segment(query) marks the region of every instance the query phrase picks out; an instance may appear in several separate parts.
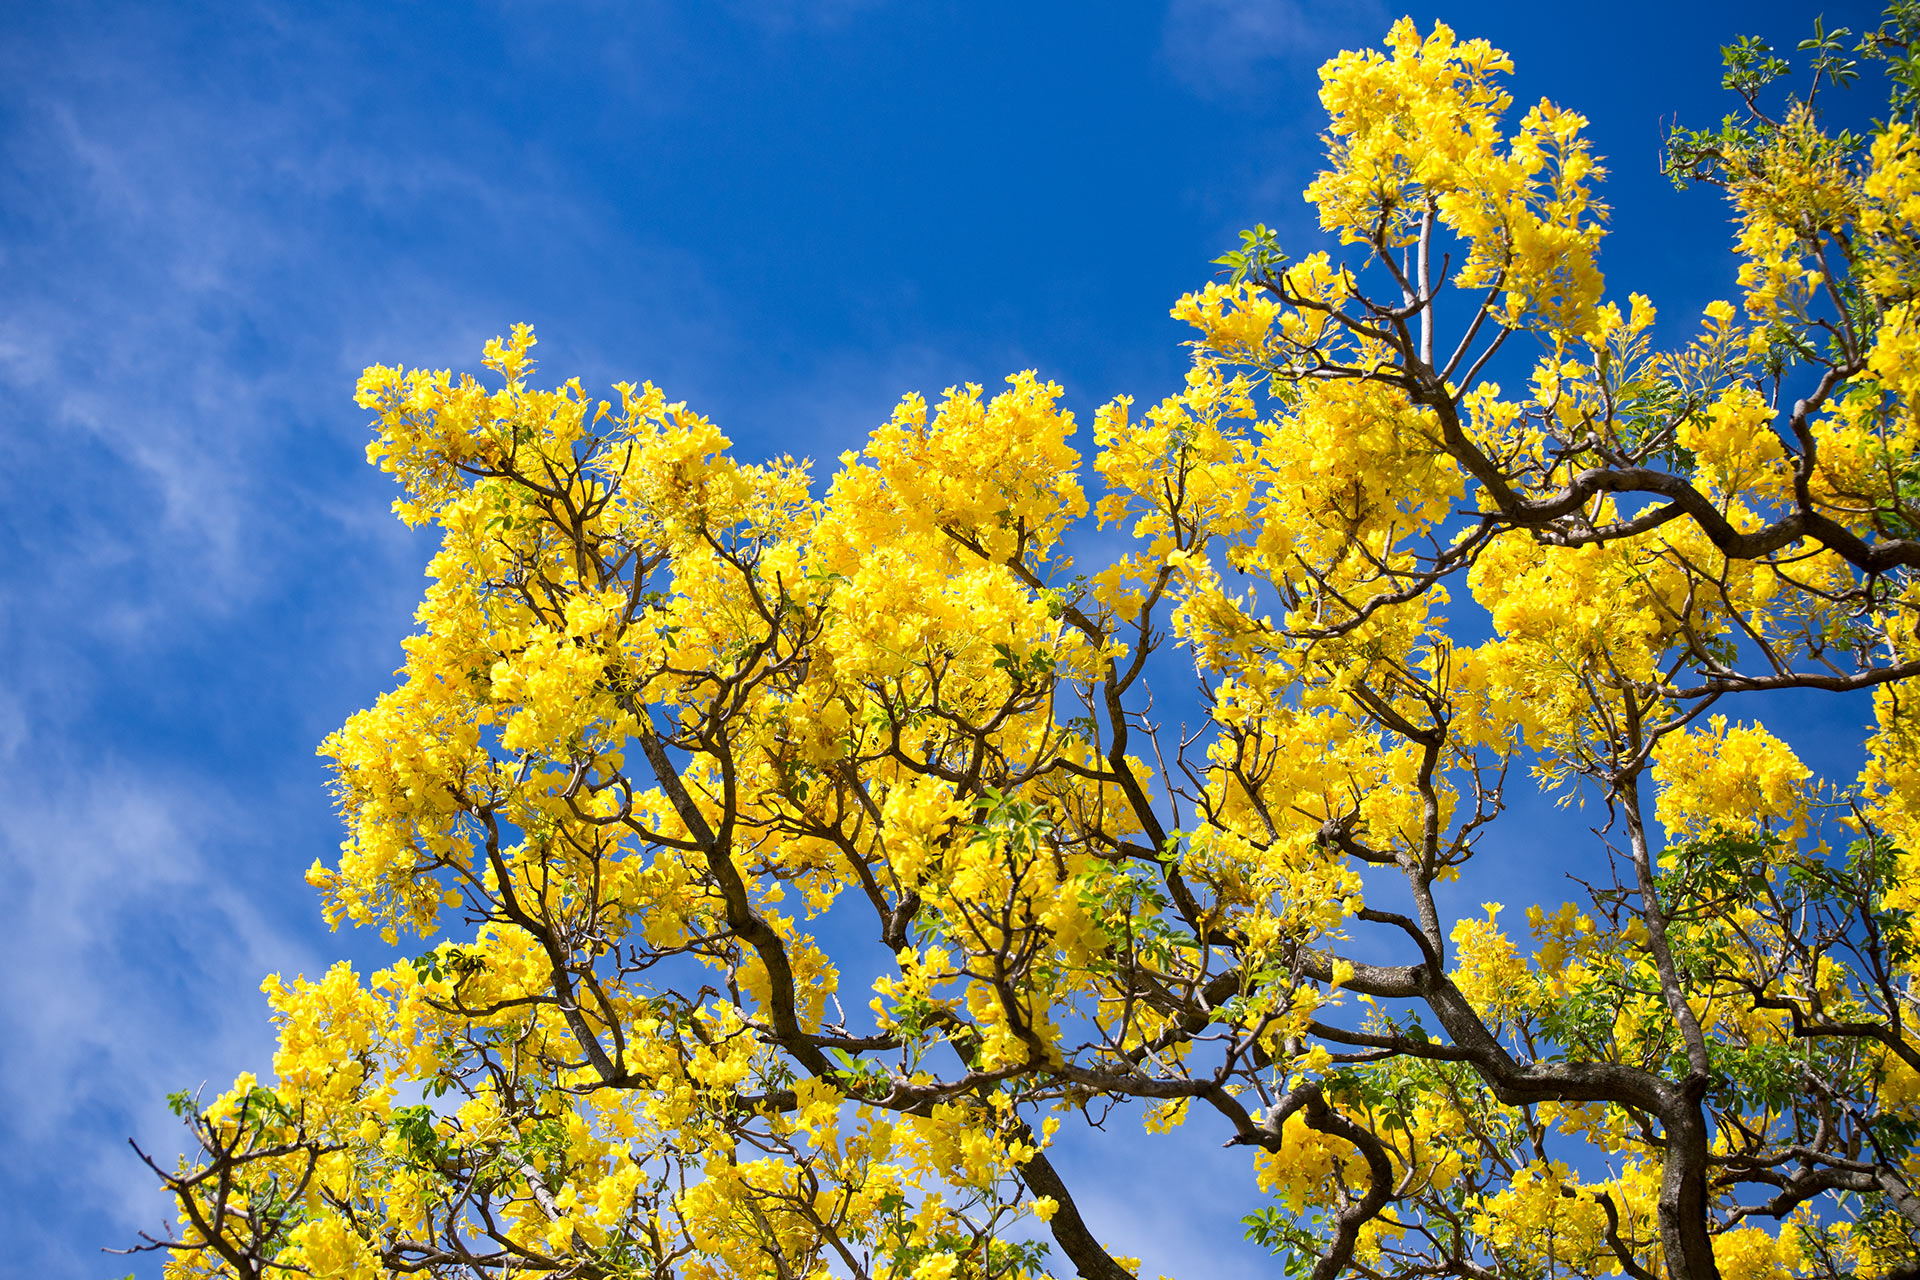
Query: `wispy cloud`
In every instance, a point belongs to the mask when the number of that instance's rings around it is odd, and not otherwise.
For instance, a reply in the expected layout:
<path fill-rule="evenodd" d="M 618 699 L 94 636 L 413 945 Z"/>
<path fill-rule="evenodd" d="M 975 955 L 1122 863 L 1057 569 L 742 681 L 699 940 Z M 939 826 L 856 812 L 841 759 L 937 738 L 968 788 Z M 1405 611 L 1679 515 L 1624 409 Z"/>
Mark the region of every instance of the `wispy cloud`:
<path fill-rule="evenodd" d="M 14 751 L 0 774 L 0 876 L 10 888 L 0 913 L 0 967 L 8 976 L 7 1036 L 0 1043 L 0 1094 L 14 1100 L 0 1117 L 0 1141 L 10 1153 L 0 1183 L 10 1205 L 64 1197 L 100 1235 L 75 1239 L 72 1220 L 42 1213 L 9 1215 L 15 1261 L 43 1275 L 97 1271 L 99 1245 L 131 1243 L 136 1229 L 161 1222 L 163 1205 L 152 1177 L 117 1138 L 137 1134 L 159 1158 L 170 1160 L 178 1142 L 156 1103 L 167 1090 L 206 1082 L 222 1088 L 240 1063 L 264 1064 L 271 1039 L 262 999 L 234 978 L 282 968 L 314 970 L 318 963 L 303 938 L 220 870 L 212 853 L 223 845 L 268 843 L 268 829 L 237 830 L 235 798 L 193 781 L 161 782 L 116 760 L 55 760 Z"/>
<path fill-rule="evenodd" d="M 778 36 L 805 29 L 829 29 L 840 26 L 885 6 L 889 0 L 726 0 L 725 9 L 738 21 L 770 35 Z"/>
<path fill-rule="evenodd" d="M 1308 0 L 1171 0 L 1164 21 L 1162 51 L 1168 66 L 1184 84 L 1206 97 L 1230 97 L 1257 92 L 1266 76 L 1305 72 L 1343 46 L 1376 41 L 1386 28 L 1386 9 L 1376 0 L 1332 0 L 1326 4 Z"/>
<path fill-rule="evenodd" d="M 180 1138 L 161 1101 L 170 1088 L 224 1087 L 240 1069 L 268 1070 L 272 1034 L 257 984 L 268 971 L 323 969 L 322 930 L 298 871 L 336 839 L 310 752 L 325 723 L 386 675 L 416 587 L 420 546 L 386 515 L 387 483 L 360 465 L 363 418 L 349 403 L 354 372 L 372 357 L 441 363 L 470 360 L 484 336 L 513 319 L 486 264 L 443 276 L 420 246 L 383 228 L 484 244 L 516 233 L 575 245 L 600 233 L 573 203 L 551 199 L 538 156 L 517 156 L 509 178 L 403 137 L 342 124 L 340 100 L 367 89 L 365 68 L 273 84 L 273 60 L 326 56 L 329 42 L 313 29 L 270 24 L 252 34 L 268 65 L 250 70 L 216 38 L 189 57 L 132 18 L 124 27 L 62 23 L 0 54 L 0 265 L 9 299 L 0 330 L 0 803 L 0 969 L 0 1098 L 1 1191 L 12 1265 L 37 1276 L 95 1278 L 110 1266 L 96 1251 L 165 1220 L 163 1197 L 123 1143 L 129 1135 L 169 1162 Z"/>

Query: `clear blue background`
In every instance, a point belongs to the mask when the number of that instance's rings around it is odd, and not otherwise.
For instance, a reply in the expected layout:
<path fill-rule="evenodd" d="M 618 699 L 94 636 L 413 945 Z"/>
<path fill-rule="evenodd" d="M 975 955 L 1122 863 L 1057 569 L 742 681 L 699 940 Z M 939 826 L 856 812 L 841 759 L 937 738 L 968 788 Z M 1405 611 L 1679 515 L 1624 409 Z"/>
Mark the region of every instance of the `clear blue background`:
<path fill-rule="evenodd" d="M 377 939 L 326 933 L 301 872 L 338 840 L 313 745 L 391 681 L 429 547 L 389 518 L 390 485 L 361 461 L 367 430 L 350 388 L 368 362 L 474 369 L 483 339 L 530 320 L 545 376 L 650 379 L 717 419 L 745 457 L 790 452 L 826 461 L 859 444 L 900 395 L 1034 367 L 1063 384 L 1080 418 L 1117 392 L 1153 400 L 1178 386 L 1184 335 L 1165 313 L 1247 224 L 1265 219 L 1296 254 L 1318 244 L 1298 195 L 1319 162 L 1315 67 L 1338 48 L 1378 42 L 1398 10 L 1297 0 L 1087 4 L 746 0 L 732 4 L 10 5 L 0 52 L 0 970 L 0 1270 L 56 1280 L 124 1275 L 130 1264 L 98 1253 L 164 1221 L 167 1208 L 123 1141 L 130 1134 L 167 1159 L 177 1146 L 162 1094 L 269 1066 L 261 975 L 381 959 Z M 1727 212 L 1709 193 L 1675 194 L 1657 172 L 1664 120 L 1717 121 L 1718 45 L 1747 30 L 1790 45 L 1811 24 L 1812 5 L 1624 2 L 1600 6 L 1464 3 L 1415 11 L 1510 50 L 1521 106 L 1545 95 L 1585 113 L 1610 166 L 1614 229 L 1603 257 L 1614 290 L 1651 293 L 1671 334 L 1731 289 Z M 1115 1248 L 1190 1277 L 1268 1274 L 1234 1223 L 1252 1194 L 1244 1156 L 1218 1153 L 1208 1133 L 1148 1144 L 1118 1132 L 1062 1139 L 1083 1206 Z M 1857 754 L 1858 704 L 1810 703 L 1793 736 L 1811 756 Z M 1562 896 L 1553 862 L 1509 845 L 1502 897 Z M 1859 32 L 1872 12 L 1857 3 L 1824 10 Z"/>

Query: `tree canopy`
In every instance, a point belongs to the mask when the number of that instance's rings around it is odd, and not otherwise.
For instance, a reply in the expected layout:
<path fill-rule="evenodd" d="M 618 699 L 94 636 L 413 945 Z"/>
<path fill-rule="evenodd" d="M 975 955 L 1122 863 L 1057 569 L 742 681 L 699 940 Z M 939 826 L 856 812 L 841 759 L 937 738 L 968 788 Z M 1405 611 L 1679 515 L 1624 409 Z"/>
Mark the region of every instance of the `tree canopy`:
<path fill-rule="evenodd" d="M 1902 0 L 1873 32 L 1815 31 L 1795 67 L 1754 39 L 1726 50 L 1733 111 L 1717 130 L 1674 133 L 1669 172 L 1732 201 L 1739 265 L 1729 298 L 1655 336 L 1655 301 L 1608 298 L 1597 261 L 1607 214 L 1582 115 L 1545 101 L 1515 116 L 1499 49 L 1410 23 L 1321 69 L 1327 165 L 1307 190 L 1326 244 L 1294 260 L 1262 226 L 1172 313 L 1195 329 L 1185 386 L 1143 410 L 1121 397 L 1093 413 L 1088 467 L 1060 388 L 1031 372 L 900 406 L 826 477 L 795 460 L 736 461 L 717 425 L 648 383 L 606 399 L 534 380 L 529 328 L 487 345 L 484 377 L 374 366 L 357 388 L 404 520 L 441 536 L 398 684 L 324 742 L 347 839 L 309 873 L 331 922 L 374 927 L 420 954 L 377 973 L 267 980 L 280 1050 L 216 1098 L 175 1095 L 197 1154 L 158 1171 L 181 1210 L 168 1274 L 925 1280 L 1134 1275 L 1124 1240 L 1098 1238 L 1048 1152 L 1059 1134 L 1115 1110 L 1154 1131 L 1201 1126 L 1245 1155 L 1245 1230 L 1289 1275 L 1376 1277 L 1890 1277 L 1920 1266 L 1920 299 L 1920 7 Z M 1803 758 L 1761 722 L 1797 690 L 1852 697 L 1866 721 L 1863 769 Z M 1565 867 L 1574 901 L 1447 909 L 1492 895 L 1516 858 Z M 1850 130 L 1832 122 L 1837 95 L 1864 77 L 1885 85 L 1884 119 Z M 1508 810 L 1524 791 L 1561 799 L 1564 831 Z"/>

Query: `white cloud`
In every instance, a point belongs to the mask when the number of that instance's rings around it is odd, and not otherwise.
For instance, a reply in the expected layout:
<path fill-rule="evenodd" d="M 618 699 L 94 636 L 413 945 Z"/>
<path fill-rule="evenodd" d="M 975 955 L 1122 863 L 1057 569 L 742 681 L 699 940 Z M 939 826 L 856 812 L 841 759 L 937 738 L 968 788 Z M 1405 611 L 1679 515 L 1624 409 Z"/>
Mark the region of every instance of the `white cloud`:
<path fill-rule="evenodd" d="M 0 751 L 0 1019 L 1 1195 L 13 1269 L 56 1278 L 157 1272 L 156 1260 L 114 1263 L 98 1253 L 170 1218 L 156 1183 L 124 1143 L 132 1134 L 164 1164 L 180 1146 L 164 1094 L 269 1069 L 272 1032 L 257 984 L 270 970 L 321 971 L 327 952 L 368 948 L 357 938 L 327 942 L 300 870 L 335 839 L 311 757 L 315 700 L 384 679 L 405 620 L 394 599 L 417 593 L 419 546 L 386 513 L 386 482 L 358 467 L 363 417 L 349 402 L 357 355 L 374 325 L 418 343 L 456 334 L 469 360 L 483 335 L 465 338 L 488 299 L 484 271 L 453 283 L 432 280 L 392 248 L 385 263 L 358 257 L 354 219 L 420 223 L 431 213 L 582 238 L 590 233 L 568 205 L 381 138 L 328 133 L 334 78 L 315 76 L 266 110 L 247 86 L 191 76 L 134 30 L 66 48 L 0 51 L 0 102 L 11 124 L 0 144 L 0 206 L 7 207 L 7 313 L 0 321 Z M 371 276 L 386 290 L 374 303 L 359 291 Z"/>
<path fill-rule="evenodd" d="M 775 36 L 786 35 L 798 29 L 833 29 L 884 6 L 888 0 L 727 0 L 725 8 L 738 21 Z"/>
<path fill-rule="evenodd" d="M 1265 76 L 1306 72 L 1345 45 L 1377 42 L 1387 29 L 1386 9 L 1376 0 L 1170 0 L 1163 30 L 1163 56 L 1177 77 L 1195 91 L 1210 97 L 1236 96 L 1258 91 Z"/>
<path fill-rule="evenodd" d="M 107 1239 L 73 1240 L 39 1214 L 15 1219 L 18 1256 L 78 1272 L 97 1270 L 96 1245 L 131 1243 L 135 1230 L 162 1221 L 164 1204 L 156 1183 L 119 1139 L 134 1132 L 164 1162 L 179 1149 L 160 1102 L 167 1091 L 206 1082 L 217 1090 L 242 1066 L 265 1067 L 272 1034 L 254 984 L 271 969 L 315 969 L 313 950 L 221 872 L 210 850 L 219 845 L 262 845 L 271 838 L 265 828 L 237 824 L 234 798 L 202 784 L 159 782 L 117 760 L 69 760 L 21 752 L 0 777 L 0 875 L 9 890 L 0 909 L 0 971 L 8 974 L 7 1035 L 0 1043 L 0 1095 L 13 1100 L 0 1119 L 0 1137 L 11 1156 L 0 1178 L 11 1202 L 27 1195 L 75 1195 L 104 1221 Z"/>

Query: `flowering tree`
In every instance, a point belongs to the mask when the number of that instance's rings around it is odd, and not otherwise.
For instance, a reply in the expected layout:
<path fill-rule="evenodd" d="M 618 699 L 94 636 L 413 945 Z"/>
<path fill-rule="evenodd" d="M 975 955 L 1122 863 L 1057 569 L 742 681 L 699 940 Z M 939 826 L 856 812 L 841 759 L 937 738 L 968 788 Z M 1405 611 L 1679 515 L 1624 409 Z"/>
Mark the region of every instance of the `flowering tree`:
<path fill-rule="evenodd" d="M 202 1151 L 164 1177 L 182 1211 L 170 1275 L 718 1277 L 1128 1277 L 1136 1267 L 1084 1221 L 1048 1147 L 1090 1109 L 1131 1105 L 1151 1130 L 1204 1125 L 1247 1155 L 1247 1232 L 1298 1274 L 1459 1277 L 1893 1275 L 1920 1261 L 1920 1037 L 1914 1029 L 1920 883 L 1920 144 L 1912 125 L 1920 11 L 1904 2 L 1865 40 L 1819 31 L 1804 97 L 1784 94 L 1786 64 L 1753 40 L 1730 48 L 1728 83 L 1744 104 L 1719 132 L 1675 135 L 1672 173 L 1725 188 L 1738 215 L 1741 301 L 1712 303 L 1691 339 L 1655 346 L 1651 301 L 1604 297 L 1597 168 L 1577 114 L 1543 101 L 1511 125 L 1500 51 L 1402 21 L 1381 51 L 1341 54 L 1322 71 L 1329 163 L 1307 191 L 1333 247 L 1290 262 L 1261 228 L 1174 312 L 1198 330 L 1185 387 L 1138 416 L 1124 398 L 1095 413 L 1088 477 L 1058 388 L 1031 374 L 907 400 L 820 488 L 803 462 L 738 463 L 715 425 L 646 384 L 596 403 L 576 382 L 536 389 L 527 328 L 487 347 L 488 380 L 375 366 L 358 387 L 404 520 L 442 533 L 400 683 L 325 742 L 348 835 L 336 863 L 311 870 L 330 919 L 439 942 L 404 964 L 266 984 L 281 1034 L 271 1085 L 247 1074 L 218 1099 L 175 1098 Z M 1488 860 L 1540 856 L 1501 820 L 1514 789 L 1539 787 L 1585 806 L 1563 866 L 1582 877 L 1579 901 L 1449 915 Z M 1875 720 L 1859 777 L 1826 777 L 1756 720 L 1786 690 L 1854 691 Z M 1819 104 L 1877 60 L 1890 84 L 1889 116 L 1866 137 L 1827 128 Z M 1190 662 L 1198 727 L 1163 734 L 1146 681 Z M 1064 549 L 1089 511 L 1126 549 L 1099 566 L 1070 564 Z"/>

